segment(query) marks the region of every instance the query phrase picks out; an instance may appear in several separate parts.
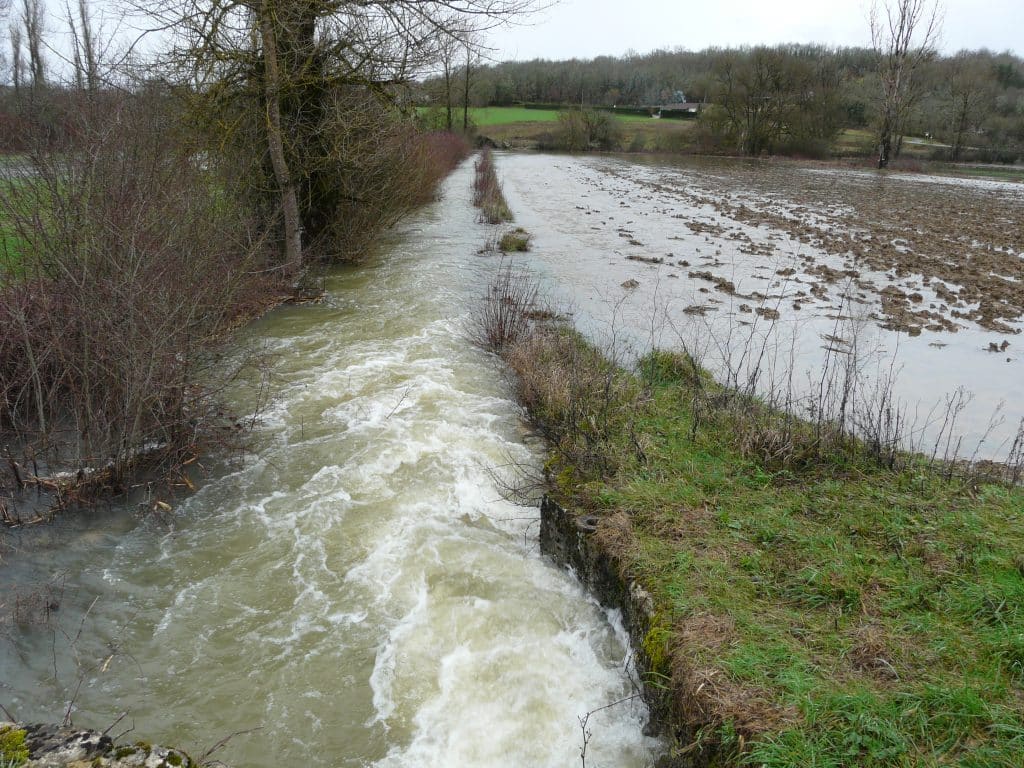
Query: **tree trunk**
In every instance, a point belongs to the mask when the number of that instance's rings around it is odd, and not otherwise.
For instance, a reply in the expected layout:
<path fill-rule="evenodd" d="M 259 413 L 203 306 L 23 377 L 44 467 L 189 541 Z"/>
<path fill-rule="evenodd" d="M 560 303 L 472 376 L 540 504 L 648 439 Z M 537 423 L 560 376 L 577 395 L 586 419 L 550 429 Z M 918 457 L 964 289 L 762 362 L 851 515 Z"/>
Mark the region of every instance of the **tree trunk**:
<path fill-rule="evenodd" d="M 446 108 L 446 130 L 451 131 L 453 127 L 453 108 L 452 85 L 452 74 L 449 68 L 449 64 L 446 60 L 444 71 L 445 100 Z"/>
<path fill-rule="evenodd" d="M 44 24 L 42 0 L 24 0 L 22 12 L 22 19 L 25 31 L 25 40 L 29 56 L 29 71 L 33 90 L 38 91 L 45 88 L 45 64 L 43 56 L 43 28 Z"/>
<path fill-rule="evenodd" d="M 879 149 L 878 168 L 881 169 L 887 168 L 889 164 L 892 150 L 892 129 L 891 120 L 887 114 L 883 119 L 879 135 Z"/>
<path fill-rule="evenodd" d="M 285 154 L 281 121 L 280 73 L 272 7 L 265 1 L 260 7 L 260 30 L 264 56 L 264 81 L 267 116 L 267 132 L 268 148 L 277 184 L 280 192 L 285 231 L 285 272 L 294 277 L 302 266 L 302 230 L 295 183 L 291 178 Z"/>
<path fill-rule="evenodd" d="M 965 96 L 960 99 L 955 117 L 954 134 L 951 152 L 951 160 L 955 162 L 959 161 L 962 152 L 964 141 L 966 136 L 970 111 L 969 97 Z"/>
<path fill-rule="evenodd" d="M 468 134 L 468 115 L 470 84 L 471 62 L 471 50 L 467 44 L 466 53 L 466 67 L 464 87 L 463 120 L 463 132 Z"/>
<path fill-rule="evenodd" d="M 86 0 L 79 0 L 79 17 L 81 25 L 82 42 L 85 70 L 85 82 L 87 89 L 91 92 L 97 91 L 99 84 L 99 68 L 97 42 L 94 37 L 89 7 Z"/>

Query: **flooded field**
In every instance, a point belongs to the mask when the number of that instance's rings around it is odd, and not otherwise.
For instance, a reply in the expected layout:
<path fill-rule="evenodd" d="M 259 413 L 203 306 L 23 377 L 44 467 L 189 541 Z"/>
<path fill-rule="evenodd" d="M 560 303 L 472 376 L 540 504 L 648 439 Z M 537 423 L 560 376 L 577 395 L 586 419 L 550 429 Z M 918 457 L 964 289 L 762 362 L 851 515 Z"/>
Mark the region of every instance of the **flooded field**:
<path fill-rule="evenodd" d="M 655 345 L 690 348 L 717 372 L 736 371 L 757 358 L 775 383 L 791 375 L 796 387 L 811 387 L 825 358 L 855 353 L 868 382 L 896 377 L 895 393 L 907 406 L 916 442 L 926 447 L 940 427 L 946 403 L 960 387 L 969 394 L 956 426 L 963 438 L 961 454 L 1000 457 L 1024 415 L 1024 184 L 840 169 L 811 164 L 712 159 L 638 162 L 633 158 L 505 154 L 498 166 L 517 222 L 536 236 L 528 263 L 547 278 L 558 303 L 569 308 L 582 328 L 628 357 Z"/>

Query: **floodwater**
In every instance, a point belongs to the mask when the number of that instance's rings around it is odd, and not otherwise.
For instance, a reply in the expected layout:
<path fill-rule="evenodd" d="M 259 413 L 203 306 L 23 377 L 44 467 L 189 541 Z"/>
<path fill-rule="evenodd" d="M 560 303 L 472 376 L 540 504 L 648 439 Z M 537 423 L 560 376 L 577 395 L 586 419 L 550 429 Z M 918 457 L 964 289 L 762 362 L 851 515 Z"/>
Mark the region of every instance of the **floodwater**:
<path fill-rule="evenodd" d="M 60 721 L 69 705 L 77 725 L 105 728 L 127 711 L 111 732 L 185 748 L 196 755 L 235 733 L 215 756 L 234 766 L 541 767 L 579 764 L 584 714 L 627 698 L 588 720 L 587 767 L 649 767 L 660 745 L 643 734 L 647 713 L 636 699 L 628 645 L 617 616 L 600 609 L 569 576 L 537 553 L 537 511 L 503 501 L 500 487 L 542 463 L 496 361 L 466 342 L 466 321 L 500 260 L 477 253 L 491 233 L 469 205 L 471 166 L 467 163 L 448 180 L 442 199 L 399 227 L 372 262 L 331 273 L 323 305 L 281 308 L 248 328 L 246 342 L 267 353 L 270 395 L 247 457 L 209 462 L 196 491 L 159 516 L 129 504 L 70 516 L 56 524 L 0 533 L 0 703 L 22 721 Z M 1024 413 L 1024 325 L 1019 317 L 1024 186 L 718 160 L 677 161 L 505 154 L 498 165 L 516 222 L 534 234 L 533 251 L 523 257 L 559 308 L 571 312 L 578 326 L 626 363 L 652 346 L 687 347 L 721 372 L 752 351 L 777 380 L 811 383 L 823 359 L 858 348 L 867 377 L 898 369 L 897 392 L 919 416 L 920 435 L 928 436 L 930 406 L 960 386 L 975 393 L 959 424 L 969 455 L 1001 401 L 1003 418 L 978 455 L 995 454 Z M 232 394 L 237 412 L 251 411 L 262 397 L 254 387 Z"/>
<path fill-rule="evenodd" d="M 824 362 L 855 350 L 866 393 L 895 376 L 894 394 L 905 406 L 912 444 L 930 451 L 944 421 L 946 400 L 962 387 L 970 397 L 955 423 L 964 456 L 1003 458 L 1024 413 L 1024 184 L 877 172 L 809 164 L 701 158 L 639 160 L 633 157 L 502 154 L 498 166 L 516 223 L 535 235 L 528 264 L 546 279 L 556 308 L 570 312 L 576 324 L 626 362 L 654 346 L 690 349 L 721 377 L 744 378 L 755 365 L 769 388 L 816 389 Z"/>
<path fill-rule="evenodd" d="M 94 510 L 45 527 L 0 533 L 0 594 L 7 620 L 0 625 L 0 702 L 21 721 L 60 721 L 70 701 L 76 725 L 104 729 L 127 711 L 112 733 L 182 747 L 195 755 L 238 731 L 214 756 L 233 766 L 533 767 L 577 765 L 584 740 L 579 717 L 634 694 L 629 648 L 617 616 L 598 607 L 569 574 L 549 564 L 537 553 L 538 511 L 503 502 L 498 486 L 517 475 L 513 465 L 537 469 L 541 447 L 531 442 L 496 361 L 466 343 L 466 318 L 498 264 L 476 254 L 488 234 L 469 203 L 471 166 L 467 163 L 447 181 L 443 199 L 401 226 L 372 263 L 331 273 L 324 305 L 280 308 L 248 329 L 248 340 L 268 354 L 271 399 L 255 432 L 251 456 L 209 465 L 197 492 L 157 517 L 131 507 Z M 647 713 L 634 698 L 595 714 L 588 722 L 587 766 L 626 768 L 652 765 L 659 744 L 643 734 Z M 254 407 L 258 393 L 242 388 L 234 395 L 239 412 Z"/>

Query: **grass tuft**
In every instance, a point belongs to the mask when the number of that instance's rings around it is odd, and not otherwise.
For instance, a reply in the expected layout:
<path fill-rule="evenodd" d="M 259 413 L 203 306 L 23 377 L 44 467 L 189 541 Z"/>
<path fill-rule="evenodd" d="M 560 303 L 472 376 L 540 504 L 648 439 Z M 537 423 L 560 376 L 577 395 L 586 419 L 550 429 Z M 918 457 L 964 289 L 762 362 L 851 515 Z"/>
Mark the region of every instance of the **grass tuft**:
<path fill-rule="evenodd" d="M 503 252 L 528 252 L 530 249 L 530 244 L 532 239 L 532 235 L 522 228 L 517 228 L 504 233 L 501 237 L 499 243 L 499 249 Z"/>
<path fill-rule="evenodd" d="M 26 731 L 10 726 L 1 726 L 0 731 L 0 765 L 4 768 L 17 768 L 25 763 L 29 757 L 29 752 L 26 742 Z"/>

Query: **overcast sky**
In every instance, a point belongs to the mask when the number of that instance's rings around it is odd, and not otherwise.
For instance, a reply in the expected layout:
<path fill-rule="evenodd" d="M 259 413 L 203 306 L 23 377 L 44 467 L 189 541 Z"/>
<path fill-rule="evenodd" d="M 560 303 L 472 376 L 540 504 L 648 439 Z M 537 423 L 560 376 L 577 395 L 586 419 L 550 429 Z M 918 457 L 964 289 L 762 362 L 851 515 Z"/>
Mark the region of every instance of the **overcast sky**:
<path fill-rule="evenodd" d="M 660 48 L 681 47 L 695 51 L 704 48 L 792 42 L 849 46 L 870 44 L 867 0 L 630 0 L 564 0 L 526 20 L 526 25 L 492 32 L 490 40 L 496 60 L 592 58 L 601 55 L 621 55 L 630 49 L 643 53 Z M 940 49 L 947 53 L 966 48 L 1024 53 L 1024 0 L 945 0 Z"/>

